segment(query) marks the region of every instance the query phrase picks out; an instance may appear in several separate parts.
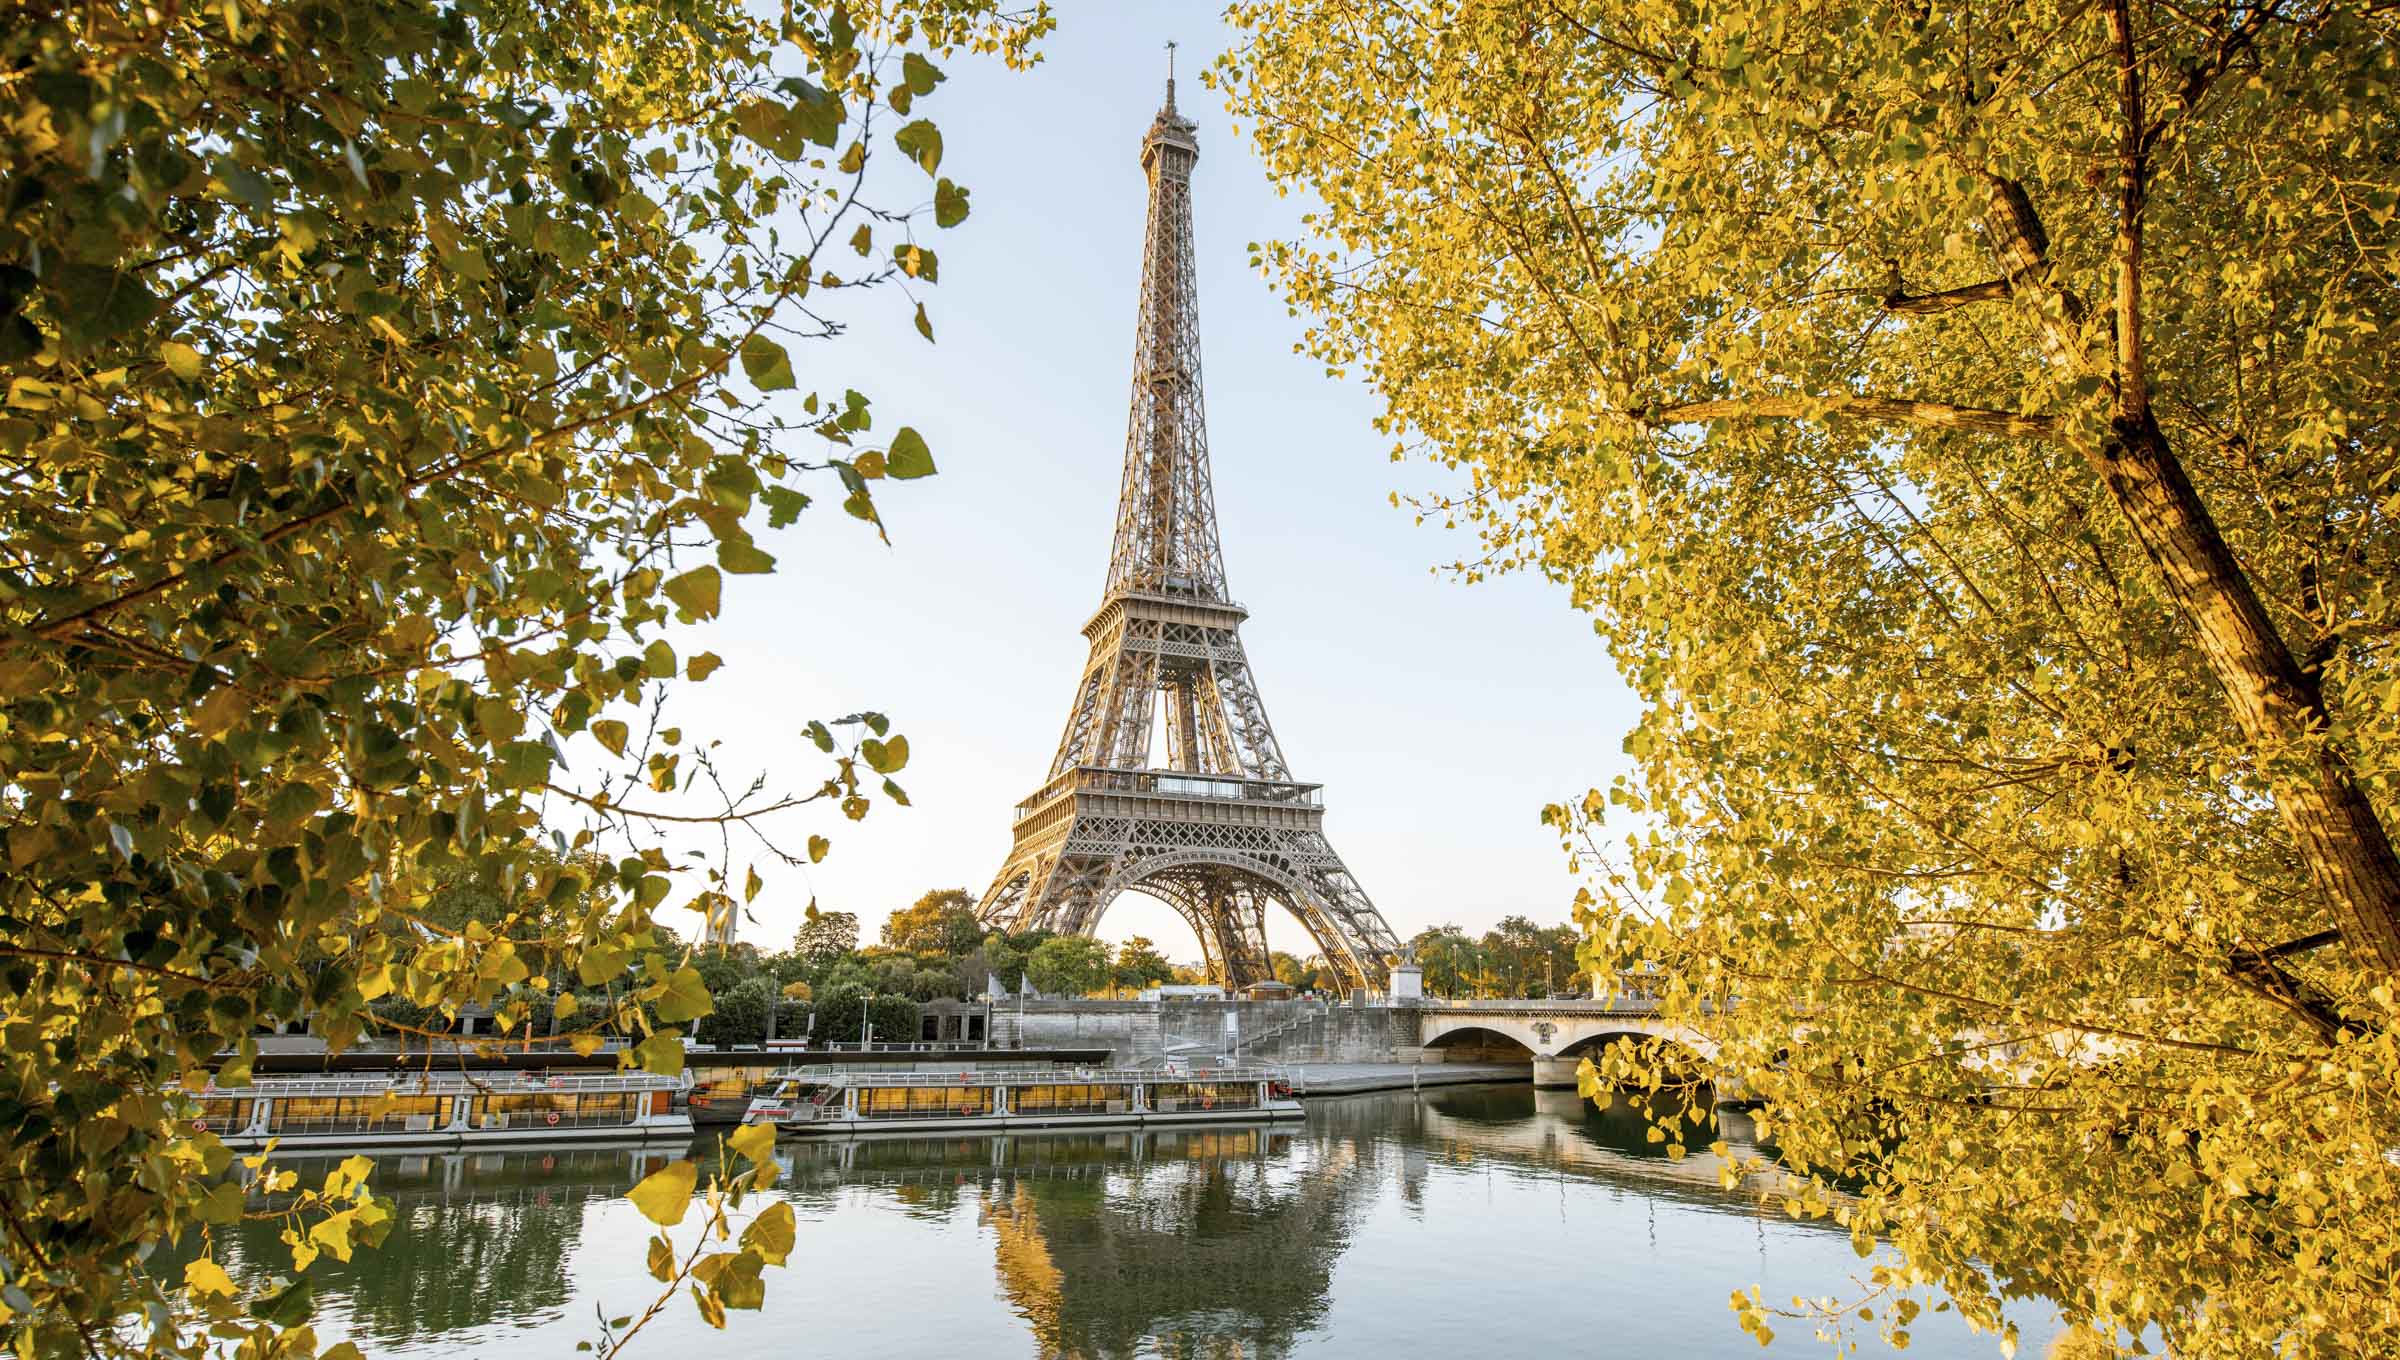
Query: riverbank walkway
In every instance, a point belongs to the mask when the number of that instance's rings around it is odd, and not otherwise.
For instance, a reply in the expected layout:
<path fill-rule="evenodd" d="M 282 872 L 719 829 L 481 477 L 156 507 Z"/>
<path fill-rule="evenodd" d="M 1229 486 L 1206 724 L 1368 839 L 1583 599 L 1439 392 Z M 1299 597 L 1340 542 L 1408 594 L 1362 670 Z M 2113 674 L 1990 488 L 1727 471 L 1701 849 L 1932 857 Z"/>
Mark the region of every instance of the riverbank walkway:
<path fill-rule="evenodd" d="M 1304 1080 L 1303 1098 L 1430 1087 L 1501 1082 L 1530 1082 L 1533 1078 L 1533 1064 L 1529 1061 L 1481 1063 L 1307 1063 L 1288 1065 Z"/>

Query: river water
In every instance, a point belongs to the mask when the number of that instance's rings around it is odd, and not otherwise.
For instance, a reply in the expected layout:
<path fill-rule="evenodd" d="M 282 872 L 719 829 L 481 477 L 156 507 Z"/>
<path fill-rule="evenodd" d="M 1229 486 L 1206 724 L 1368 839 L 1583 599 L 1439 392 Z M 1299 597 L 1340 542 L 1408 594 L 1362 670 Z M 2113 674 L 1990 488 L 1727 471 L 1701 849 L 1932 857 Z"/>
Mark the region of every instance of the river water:
<path fill-rule="evenodd" d="M 1765 1357 L 1833 1354 L 1806 1323 L 1782 1322 L 1768 1351 L 1740 1329 L 1727 1305 L 1731 1292 L 1758 1284 L 1767 1300 L 1854 1294 L 1864 1269 L 1845 1232 L 1758 1211 L 1750 1196 L 1722 1191 L 1709 1154 L 1669 1160 L 1628 1109 L 1599 1110 L 1569 1094 L 1505 1085 L 1311 1100 L 1306 1123 L 1161 1131 L 844 1141 L 786 1139 L 778 1151 L 800 1232 L 788 1270 L 768 1270 L 766 1307 L 711 1331 L 687 1299 L 673 1303 L 625 1353 L 674 1360 L 818 1356 L 1244 1357 L 1570 1354 L 1611 1357 Z M 371 1184 L 395 1203 L 401 1226 L 382 1247 L 320 1266 L 319 1338 L 398 1356 L 571 1355 L 604 1316 L 636 1313 L 658 1290 L 642 1266 L 649 1226 L 622 1196 L 631 1183 L 675 1154 L 650 1148 L 380 1157 Z M 1944 1312 L 1917 1320 L 1910 1357 L 1994 1357 L 2000 1345 Z M 271 1222 L 249 1222 L 219 1255 L 263 1273 L 289 1261 Z M 2027 1314 L 2021 1355 L 2041 1356 L 2052 1326 Z M 1862 1355 L 1895 1354 L 1863 1324 L 1850 1332 Z M 1722 1135 L 1742 1148 L 1748 1122 L 1728 1113 Z M 323 1173 L 295 1158 L 306 1184 Z"/>

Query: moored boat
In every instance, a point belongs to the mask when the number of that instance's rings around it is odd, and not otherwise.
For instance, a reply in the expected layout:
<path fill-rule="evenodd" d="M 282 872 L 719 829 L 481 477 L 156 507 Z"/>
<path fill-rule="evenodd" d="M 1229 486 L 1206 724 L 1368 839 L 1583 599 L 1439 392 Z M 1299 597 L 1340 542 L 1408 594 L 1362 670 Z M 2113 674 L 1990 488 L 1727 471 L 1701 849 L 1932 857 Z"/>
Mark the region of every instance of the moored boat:
<path fill-rule="evenodd" d="M 455 1071 L 386 1076 L 264 1077 L 242 1088 L 210 1087 L 194 1096 L 186 1118 L 194 1129 L 214 1132 L 230 1148 L 248 1151 L 275 1139 L 279 1150 L 359 1150 L 579 1144 L 692 1138 L 693 1128 L 689 1115 L 672 1108 L 677 1082 L 650 1074 L 573 1075 Z"/>
<path fill-rule="evenodd" d="M 870 1071 L 821 1065 L 780 1073 L 751 1104 L 743 1122 L 770 1122 L 791 1133 L 804 1134 L 1169 1124 L 1296 1119 L 1304 1116 L 1294 1076 L 1282 1069 L 1252 1067 L 1184 1070 L 1149 1068 L 983 1068 L 952 1072 Z"/>

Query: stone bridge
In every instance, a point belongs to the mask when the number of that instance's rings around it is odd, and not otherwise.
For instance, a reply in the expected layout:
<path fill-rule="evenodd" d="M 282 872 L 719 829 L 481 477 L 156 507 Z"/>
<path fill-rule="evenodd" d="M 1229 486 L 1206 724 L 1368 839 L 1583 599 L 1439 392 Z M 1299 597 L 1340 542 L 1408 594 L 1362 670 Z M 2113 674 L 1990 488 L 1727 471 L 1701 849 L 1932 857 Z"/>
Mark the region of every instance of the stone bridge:
<path fill-rule="evenodd" d="M 1573 1088 L 1577 1065 L 1609 1042 L 1632 1038 L 1661 1038 L 1690 1050 L 1698 1063 L 1705 1064 L 1715 1056 L 1715 1043 L 1692 1028 L 1659 1020 L 1655 1003 L 1646 998 L 1621 996 L 1602 999 L 1544 1000 L 1425 1000 L 1418 1003 L 1420 1055 L 1424 1061 L 1532 1061 L 1537 1088 Z"/>

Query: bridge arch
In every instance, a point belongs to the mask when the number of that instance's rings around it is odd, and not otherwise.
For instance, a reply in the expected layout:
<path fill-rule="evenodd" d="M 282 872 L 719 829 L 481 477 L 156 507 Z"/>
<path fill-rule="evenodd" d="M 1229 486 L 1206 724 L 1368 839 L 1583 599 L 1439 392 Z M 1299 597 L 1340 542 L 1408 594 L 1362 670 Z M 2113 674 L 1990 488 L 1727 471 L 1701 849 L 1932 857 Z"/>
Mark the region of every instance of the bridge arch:
<path fill-rule="evenodd" d="M 1604 1049 L 1611 1044 L 1656 1041 L 1665 1045 L 1669 1056 L 1686 1080 L 1707 1080 L 1712 1066 L 1699 1045 L 1698 1035 L 1669 1033 L 1657 1025 L 1596 1028 L 1561 1047 L 1557 1055 L 1561 1060 L 1589 1058 L 1597 1064 Z"/>
<path fill-rule="evenodd" d="M 1508 1040 L 1530 1057 L 1550 1056 L 1555 1050 L 1556 1026 L 1551 1026 L 1551 1033 L 1545 1035 L 1539 1027 L 1545 1022 L 1504 1014 L 1473 1014 L 1450 1017 L 1427 1014 L 1420 1027 L 1420 1042 L 1426 1048 L 1447 1048 L 1466 1045 L 1476 1036 L 1491 1036 Z"/>
<path fill-rule="evenodd" d="M 1457 1061 L 1515 1062 L 1532 1060 L 1538 1056 L 1523 1037 L 1509 1033 L 1505 1028 L 1475 1024 L 1463 1024 L 1444 1029 L 1438 1034 L 1424 1040 L 1423 1047 L 1442 1051 L 1445 1058 Z"/>

